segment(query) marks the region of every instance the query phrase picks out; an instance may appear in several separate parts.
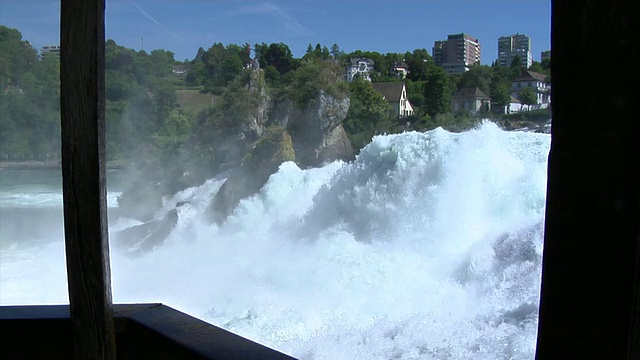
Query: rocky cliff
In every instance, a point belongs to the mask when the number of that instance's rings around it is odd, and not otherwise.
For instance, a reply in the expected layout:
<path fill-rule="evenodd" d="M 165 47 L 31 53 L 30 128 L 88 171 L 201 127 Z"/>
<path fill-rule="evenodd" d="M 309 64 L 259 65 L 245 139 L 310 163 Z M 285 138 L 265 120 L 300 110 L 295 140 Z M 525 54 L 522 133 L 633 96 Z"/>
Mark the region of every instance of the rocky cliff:
<path fill-rule="evenodd" d="M 302 104 L 286 94 L 273 98 L 266 84 L 263 69 L 248 69 L 229 87 L 215 108 L 210 109 L 202 121 L 200 132 L 207 133 L 199 138 L 205 140 L 212 154 L 208 162 L 213 168 L 212 173 L 230 171 L 230 175 L 210 204 L 210 221 L 220 224 L 231 214 L 241 199 L 257 193 L 271 175 L 277 171 L 280 164 L 286 161 L 294 161 L 302 168 L 319 166 L 335 160 L 351 160 L 354 156 L 350 142 L 341 124 L 349 111 L 350 100 L 347 95 L 335 95 L 321 88 L 311 90 L 309 99 Z M 161 204 L 161 198 L 187 187 L 197 185 L 197 181 L 187 182 L 182 174 L 176 174 L 178 180 L 158 179 L 132 182 L 132 187 L 119 198 L 120 214 L 149 222 Z"/>
<path fill-rule="evenodd" d="M 254 102 L 259 105 L 252 114 L 241 119 L 236 117 L 239 133 L 233 137 L 244 140 L 235 144 L 239 147 L 244 147 L 242 160 L 214 198 L 210 208 L 211 219 L 218 224 L 223 223 L 235 208 L 241 199 L 256 194 L 272 174 L 277 171 L 280 164 L 285 161 L 295 161 L 300 167 L 316 167 L 335 160 L 351 160 L 354 155 L 349 139 L 341 124 L 348 112 L 350 101 L 348 97 L 338 97 L 319 89 L 315 97 L 303 105 L 298 104 L 287 97 L 274 101 L 269 97 L 260 84 L 264 84 L 263 73 L 259 70 L 253 70 L 244 87 L 250 98 L 258 99 Z M 257 139 L 251 143 L 246 139 Z"/>

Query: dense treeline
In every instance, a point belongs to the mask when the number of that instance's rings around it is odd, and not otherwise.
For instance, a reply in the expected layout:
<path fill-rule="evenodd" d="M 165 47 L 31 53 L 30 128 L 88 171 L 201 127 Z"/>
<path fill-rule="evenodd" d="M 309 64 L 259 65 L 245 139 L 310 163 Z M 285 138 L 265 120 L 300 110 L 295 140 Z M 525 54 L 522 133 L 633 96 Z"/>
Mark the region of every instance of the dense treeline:
<path fill-rule="evenodd" d="M 20 32 L 0 25 L 0 160 L 11 160 L 18 161 L 35 159 L 39 160 L 58 159 L 60 151 L 59 63 L 55 57 L 47 57 L 39 60 L 37 52 L 33 49 L 28 41 L 23 40 Z"/>
<path fill-rule="evenodd" d="M 352 105 L 343 124 L 356 150 L 365 145 L 374 134 L 414 130 L 425 130 L 441 126 L 451 130 L 465 130 L 478 120 L 467 114 L 451 114 L 450 98 L 459 88 L 478 87 L 498 104 L 508 104 L 511 80 L 523 72 L 517 61 L 510 67 L 476 65 L 463 74 L 449 75 L 436 65 L 426 49 L 417 49 L 403 54 L 360 51 L 345 54 L 336 43 L 330 47 L 310 44 L 303 58 L 294 58 L 288 46 L 283 43 L 241 45 L 214 43 L 209 49 L 199 48 L 192 61 L 177 62 L 172 52 L 164 50 L 137 51 L 120 46 L 108 39 L 105 50 L 106 84 L 107 153 L 109 160 L 126 160 L 161 169 L 168 163 L 177 163 L 184 167 L 199 159 L 215 158 L 206 142 L 219 141 L 219 137 L 208 136 L 207 124 L 233 120 L 222 118 L 229 106 L 234 106 L 235 111 L 247 111 L 252 101 L 240 101 L 242 89 L 236 83 L 246 67 L 257 66 L 264 70 L 264 77 L 270 96 L 279 97 L 285 96 L 302 105 L 314 97 L 318 90 L 348 94 Z M 54 56 L 40 57 L 18 31 L 0 25 L 0 152 L 1 160 L 44 160 L 59 157 L 60 148 L 59 81 L 59 60 Z M 411 119 L 390 119 L 386 102 L 367 81 L 357 80 L 351 83 L 327 81 L 343 70 L 347 61 L 354 57 L 371 58 L 375 63 L 375 69 L 371 76 L 373 82 L 403 81 L 406 85 L 408 96 L 417 113 Z M 196 111 L 179 107 L 176 92 L 186 90 L 206 94 L 217 101 L 206 103 Z M 394 76 L 390 71 L 394 63 L 404 61 L 410 68 L 405 79 Z M 534 63 L 531 70 L 549 75 L 549 63 Z M 179 78 L 171 71 L 177 64 L 188 71 Z"/>
<path fill-rule="evenodd" d="M 153 50 L 148 54 L 143 51 L 135 51 L 118 45 L 112 40 L 107 40 L 105 50 L 106 82 L 106 98 L 107 152 L 109 160 L 120 159 L 140 160 L 142 158 L 151 158 L 161 149 L 173 146 L 174 139 L 184 136 L 188 129 L 188 120 L 176 108 L 176 96 L 172 73 L 172 66 L 175 62 L 173 53 L 163 50 Z"/>

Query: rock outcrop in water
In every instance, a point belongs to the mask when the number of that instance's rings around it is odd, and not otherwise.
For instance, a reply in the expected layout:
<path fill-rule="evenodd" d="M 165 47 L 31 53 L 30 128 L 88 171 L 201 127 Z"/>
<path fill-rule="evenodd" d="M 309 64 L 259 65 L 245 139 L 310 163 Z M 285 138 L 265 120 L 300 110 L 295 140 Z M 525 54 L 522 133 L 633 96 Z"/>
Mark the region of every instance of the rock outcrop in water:
<path fill-rule="evenodd" d="M 334 160 L 349 160 L 353 158 L 353 150 L 346 133 L 341 124 L 348 112 L 350 101 L 348 97 L 337 97 L 320 89 L 314 98 L 309 101 L 303 106 L 286 97 L 276 101 L 270 99 L 260 84 L 264 84 L 263 74 L 262 70 L 253 70 L 245 88 L 252 98 L 257 97 L 260 105 L 252 115 L 240 120 L 240 133 L 235 137 L 242 139 L 258 138 L 255 142 L 236 143 L 236 147 L 241 147 L 244 154 L 240 163 L 215 196 L 210 207 L 211 220 L 219 224 L 223 223 L 235 208 L 241 199 L 257 193 L 271 175 L 277 171 L 280 164 L 286 161 L 294 161 L 301 167 L 319 166 Z M 233 162 L 239 159 L 228 159 Z"/>
<path fill-rule="evenodd" d="M 295 154 L 291 137 L 284 127 L 275 125 L 265 130 L 263 135 L 247 153 L 241 165 L 229 176 L 212 201 L 210 208 L 210 214 L 213 220 L 219 224 L 225 221 L 227 217 L 236 207 L 241 199 L 252 195 L 260 190 L 271 174 L 275 173 L 282 162 L 295 160 Z"/>
<path fill-rule="evenodd" d="M 202 140 L 211 150 L 212 156 L 209 162 L 212 174 L 230 170 L 230 175 L 210 204 L 210 221 L 220 224 L 231 214 L 241 199 L 257 193 L 283 161 L 294 161 L 301 167 L 315 167 L 337 160 L 351 160 L 354 156 L 351 144 L 342 125 L 350 106 L 350 100 L 347 94 L 339 95 L 321 88 L 311 92 L 311 96 L 303 103 L 287 95 L 272 96 L 266 84 L 263 69 L 247 70 L 230 86 L 220 99 L 219 105 L 206 113 L 200 126 Z M 179 181 L 168 179 L 157 179 L 142 185 L 140 181 L 128 191 L 124 192 L 119 200 L 120 214 L 147 222 L 162 204 L 161 198 L 198 183 L 186 181 L 182 174 L 176 174 Z M 326 83 L 337 83 L 341 79 L 337 76 Z"/>

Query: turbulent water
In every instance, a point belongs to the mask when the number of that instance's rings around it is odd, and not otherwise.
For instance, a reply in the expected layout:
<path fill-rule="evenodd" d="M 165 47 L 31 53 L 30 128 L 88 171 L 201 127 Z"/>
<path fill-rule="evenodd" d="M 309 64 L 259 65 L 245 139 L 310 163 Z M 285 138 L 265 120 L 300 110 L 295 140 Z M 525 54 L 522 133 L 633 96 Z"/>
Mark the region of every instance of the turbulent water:
<path fill-rule="evenodd" d="M 520 132 L 504 132 L 489 122 L 478 129 L 457 135 L 442 130 L 375 137 L 352 163 L 333 162 L 321 168 L 302 170 L 293 163 L 284 163 L 257 195 L 242 202 L 223 227 L 208 224 L 204 219 L 205 208 L 224 180 L 214 179 L 165 199 L 165 208 L 156 215 L 161 218 L 179 203 L 177 225 L 165 242 L 151 251 L 139 252 L 111 241 L 113 297 L 115 302 L 161 302 L 256 341 L 302 359 L 530 359 L 534 357 L 538 306 L 549 135 Z M 0 303 L 67 303 L 61 224 L 42 227 L 29 226 L 35 219 L 16 221 L 30 211 L 49 214 L 43 220 L 61 219 L 59 191 L 37 191 L 34 184 L 11 185 L 2 180 L 1 218 L 12 217 L 2 223 Z M 110 219 L 112 233 L 137 223 L 126 219 Z M 110 205 L 115 206 L 116 189 L 109 192 Z M 2 170 L 0 178 L 6 179 L 9 170 Z"/>

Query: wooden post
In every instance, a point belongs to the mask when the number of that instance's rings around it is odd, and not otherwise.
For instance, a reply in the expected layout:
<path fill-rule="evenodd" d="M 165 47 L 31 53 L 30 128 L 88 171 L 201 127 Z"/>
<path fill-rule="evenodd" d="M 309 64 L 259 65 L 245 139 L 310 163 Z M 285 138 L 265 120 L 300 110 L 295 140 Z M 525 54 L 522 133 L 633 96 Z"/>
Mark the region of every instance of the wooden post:
<path fill-rule="evenodd" d="M 104 55 L 105 37 L 104 20 L 105 0 L 61 0 L 61 114 L 63 195 L 66 257 L 70 307 L 74 337 L 74 350 L 76 359 L 115 359 L 115 339 L 112 308 L 106 201 L 104 86 Z"/>
<path fill-rule="evenodd" d="M 536 359 L 640 359 L 639 286 L 638 256 L 640 223 L 640 122 L 638 118 L 638 73 L 635 69 L 639 55 L 635 40 L 639 12 L 635 1 L 627 0 L 610 1 L 590 0 L 579 1 L 553 0 L 552 5 L 552 49 L 551 58 L 553 120 L 551 149 L 549 154 L 547 196 L 541 294 Z"/>

